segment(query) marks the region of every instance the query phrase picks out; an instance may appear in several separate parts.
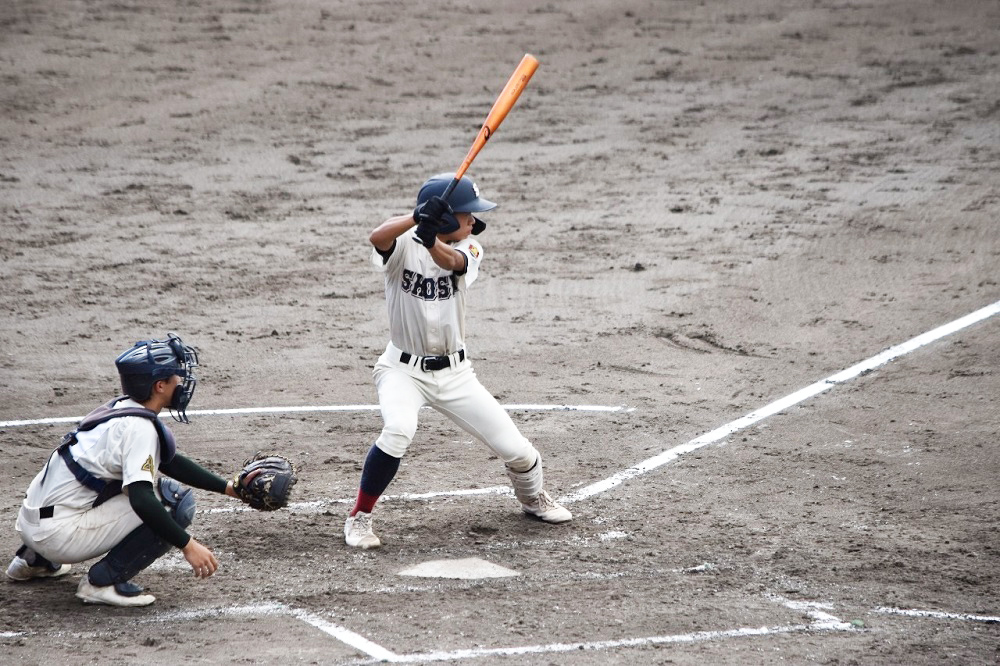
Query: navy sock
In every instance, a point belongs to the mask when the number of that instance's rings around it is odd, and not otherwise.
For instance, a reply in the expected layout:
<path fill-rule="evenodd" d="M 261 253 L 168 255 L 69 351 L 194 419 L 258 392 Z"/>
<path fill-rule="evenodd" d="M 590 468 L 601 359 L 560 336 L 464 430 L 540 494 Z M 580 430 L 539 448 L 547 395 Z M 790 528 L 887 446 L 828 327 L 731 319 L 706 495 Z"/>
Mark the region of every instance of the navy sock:
<path fill-rule="evenodd" d="M 375 503 L 391 482 L 398 470 L 401 460 L 387 454 L 373 444 L 366 458 L 362 473 L 357 503 L 351 513 L 353 515 L 360 511 L 370 513 Z"/>

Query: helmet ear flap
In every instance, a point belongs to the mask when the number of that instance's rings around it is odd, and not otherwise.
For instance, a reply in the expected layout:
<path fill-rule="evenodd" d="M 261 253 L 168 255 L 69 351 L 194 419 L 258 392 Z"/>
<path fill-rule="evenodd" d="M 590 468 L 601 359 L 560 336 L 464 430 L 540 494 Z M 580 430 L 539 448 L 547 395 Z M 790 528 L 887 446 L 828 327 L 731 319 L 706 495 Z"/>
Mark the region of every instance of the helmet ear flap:
<path fill-rule="evenodd" d="M 438 231 L 439 234 L 448 234 L 458 230 L 460 225 L 456 217 L 450 213 L 444 213 L 442 216 L 442 223 Z"/>

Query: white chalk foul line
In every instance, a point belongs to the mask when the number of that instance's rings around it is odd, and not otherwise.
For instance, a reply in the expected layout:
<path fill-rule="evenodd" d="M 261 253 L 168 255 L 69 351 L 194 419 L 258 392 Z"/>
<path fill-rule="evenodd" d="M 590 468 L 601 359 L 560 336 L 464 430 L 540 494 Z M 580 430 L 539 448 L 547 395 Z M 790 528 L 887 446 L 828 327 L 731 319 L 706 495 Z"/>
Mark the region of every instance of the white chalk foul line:
<path fill-rule="evenodd" d="M 362 636 L 344 627 L 328 621 L 313 613 L 293 608 L 278 602 L 221 608 L 199 609 L 158 614 L 138 621 L 141 622 L 166 622 L 199 620 L 208 617 L 230 616 L 243 617 L 256 617 L 272 615 L 282 615 L 292 617 L 308 624 L 331 636 L 341 642 L 380 661 L 399 661 L 399 656 L 370 641 Z"/>
<path fill-rule="evenodd" d="M 885 614 L 893 614 L 914 617 L 926 617 L 938 619 L 953 619 L 991 623 L 1000 623 L 1000 616 L 988 616 L 958 613 L 922 610 L 910 610 L 885 607 L 875 608 L 873 612 Z"/>
<path fill-rule="evenodd" d="M 572 503 L 606 491 L 619 485 L 628 480 L 656 469 L 686 454 L 718 441 L 819 394 L 868 372 L 897 358 L 1000 313 L 1000 300 L 959 319 L 934 329 L 888 349 L 874 356 L 769 404 L 740 418 L 696 438 L 684 444 L 671 448 L 601 481 L 596 482 L 563 497 L 559 501 L 565 503 Z"/>
<path fill-rule="evenodd" d="M 190 416 L 277 414 L 294 413 L 350 412 L 379 411 L 379 405 L 362 405 L 286 406 L 221 409 L 189 410 L 185 412 Z M 620 406 L 588 405 L 517 404 L 503 405 L 507 411 L 556 411 L 610 413 L 635 411 L 634 407 Z M 64 423 L 77 423 L 85 416 L 72 416 L 37 419 L 0 421 L 0 428 L 8 428 L 39 425 L 48 425 Z M 162 413 L 161 418 L 170 419 L 167 413 Z"/>

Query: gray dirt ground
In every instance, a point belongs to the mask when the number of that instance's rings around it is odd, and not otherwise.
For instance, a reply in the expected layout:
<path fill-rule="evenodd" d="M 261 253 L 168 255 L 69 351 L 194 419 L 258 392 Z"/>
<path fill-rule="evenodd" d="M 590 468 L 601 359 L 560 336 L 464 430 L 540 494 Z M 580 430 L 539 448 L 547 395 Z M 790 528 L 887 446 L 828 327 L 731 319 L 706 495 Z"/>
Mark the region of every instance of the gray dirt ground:
<path fill-rule="evenodd" d="M 634 411 L 606 413 L 516 411 L 513 416 L 545 456 L 549 488 L 559 496 L 603 479 L 899 343 L 1000 300 L 1000 46 L 1000 5 L 990 0 L 851 2 L 623 0 L 444 2 L 276 0 L 5 0 L 0 8 L 0 421 L 81 415 L 117 391 L 111 360 L 133 341 L 175 330 L 200 349 L 203 365 L 193 409 L 375 403 L 370 371 L 388 336 L 380 278 L 367 267 L 367 232 L 386 217 L 409 209 L 424 177 L 456 168 L 504 81 L 526 51 L 542 61 L 525 94 L 469 172 L 501 207 L 489 215 L 484 270 L 470 297 L 469 350 L 483 383 L 505 404 L 624 405 Z M 174 554 L 139 577 L 159 601 L 141 610 L 82 607 L 72 595 L 86 563 L 62 580 L 0 585 L 0 649 L 5 663 L 353 663 L 367 655 L 317 628 L 324 622 L 348 629 L 399 655 L 646 638 L 816 623 L 805 602 L 859 627 L 515 655 L 471 654 L 459 661 L 482 664 L 998 663 L 998 623 L 886 614 L 892 608 L 992 617 L 1000 616 L 1000 452 L 1000 318 L 994 316 L 605 493 L 574 503 L 575 521 L 555 528 L 524 519 L 511 497 L 493 494 L 384 502 L 376 514 L 383 550 L 353 553 L 342 544 L 342 522 L 380 419 L 371 411 L 199 417 L 176 429 L 183 451 L 224 475 L 259 448 L 278 448 L 301 463 L 296 509 L 265 515 L 236 511 L 226 498 L 202 495 L 194 534 L 217 552 L 224 568 L 207 582 L 193 580 Z M 434 413 L 427 416 L 390 492 L 398 495 L 506 485 L 500 463 L 483 447 Z M 0 553 L 17 548 L 14 518 L 24 489 L 68 424 L 0 428 Z M 478 581 L 403 578 L 397 572 L 426 560 L 477 557 L 517 570 L 518 577 Z"/>

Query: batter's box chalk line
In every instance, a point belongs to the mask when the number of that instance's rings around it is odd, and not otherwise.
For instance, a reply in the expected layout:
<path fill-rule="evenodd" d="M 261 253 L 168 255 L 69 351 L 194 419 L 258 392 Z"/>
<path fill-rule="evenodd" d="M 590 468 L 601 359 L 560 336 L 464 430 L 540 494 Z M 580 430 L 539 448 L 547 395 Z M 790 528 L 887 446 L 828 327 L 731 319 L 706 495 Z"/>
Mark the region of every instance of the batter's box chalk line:
<path fill-rule="evenodd" d="M 414 663 L 430 661 L 447 661 L 492 656 L 510 656 L 586 650 L 596 651 L 667 644 L 692 643 L 739 638 L 807 632 L 825 632 L 858 630 L 854 624 L 845 622 L 828 612 L 834 606 L 829 603 L 794 601 L 775 595 L 764 595 L 770 600 L 806 615 L 812 621 L 804 624 L 750 627 L 682 634 L 575 643 L 566 643 L 498 648 L 484 648 L 412 654 L 398 654 L 381 646 L 353 631 L 330 621 L 318 614 L 277 602 L 215 608 L 173 611 L 130 620 L 133 625 L 156 623 L 196 622 L 216 618 L 258 618 L 270 616 L 286 616 L 302 621 L 365 655 L 368 659 L 359 663 L 375 662 Z M 899 615 L 909 617 L 995 623 L 1000 622 L 1000 616 L 882 607 L 877 607 L 871 613 Z M 2 631 L 0 638 L 22 638 L 48 632 L 28 631 Z M 89 633 L 79 633 L 80 638 L 91 637 Z"/>
<path fill-rule="evenodd" d="M 809 617 L 811 622 L 797 624 L 739 628 L 668 635 L 585 642 L 542 644 L 538 645 L 467 649 L 407 654 L 401 654 L 390 650 L 345 627 L 329 621 L 318 614 L 275 602 L 243 606 L 169 612 L 137 620 L 136 623 L 195 621 L 212 618 L 235 617 L 288 616 L 304 622 L 365 655 L 373 662 L 418 663 L 479 658 L 494 656 L 507 656 L 582 651 L 596 651 L 667 644 L 682 644 L 804 632 L 846 631 L 856 629 L 851 624 L 840 620 L 827 612 L 831 604 L 791 601 L 770 595 L 768 598 Z"/>

